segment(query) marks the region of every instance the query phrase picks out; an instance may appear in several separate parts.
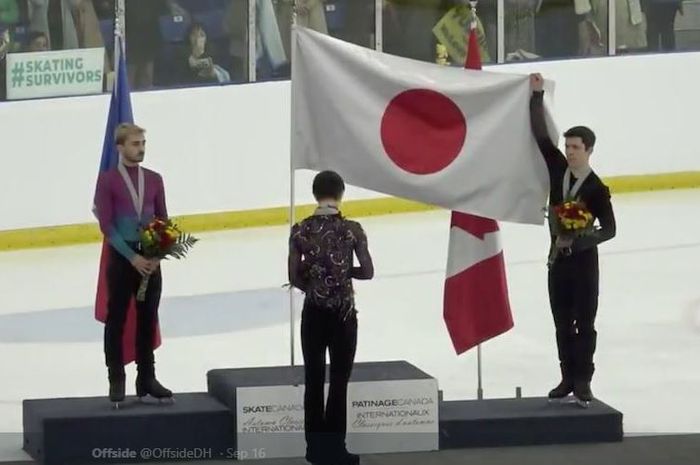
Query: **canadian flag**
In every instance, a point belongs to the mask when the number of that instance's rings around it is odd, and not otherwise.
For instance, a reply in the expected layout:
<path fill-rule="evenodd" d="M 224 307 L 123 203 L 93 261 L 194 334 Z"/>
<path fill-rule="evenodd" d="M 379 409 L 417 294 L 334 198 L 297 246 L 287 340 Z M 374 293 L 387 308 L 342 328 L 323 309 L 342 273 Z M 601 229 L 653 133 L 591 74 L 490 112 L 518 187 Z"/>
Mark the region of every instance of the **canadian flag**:
<path fill-rule="evenodd" d="M 497 220 L 541 225 L 544 221 L 544 207 L 549 186 L 546 168 L 531 133 L 529 118 L 530 85 L 528 76 L 445 67 L 386 54 L 345 42 L 305 28 L 295 27 L 293 45 L 291 131 L 291 169 L 335 170 L 350 184 L 396 196 Z"/>
<path fill-rule="evenodd" d="M 452 212 L 448 253 L 447 277 L 445 282 L 443 316 L 456 353 L 460 354 L 487 340 L 510 330 L 514 325 L 509 301 L 503 251 L 501 244 L 498 223 L 490 219 L 458 212 Z M 476 30 L 473 25 L 469 36 L 467 58 L 464 68 L 481 70 L 481 62 Z"/>

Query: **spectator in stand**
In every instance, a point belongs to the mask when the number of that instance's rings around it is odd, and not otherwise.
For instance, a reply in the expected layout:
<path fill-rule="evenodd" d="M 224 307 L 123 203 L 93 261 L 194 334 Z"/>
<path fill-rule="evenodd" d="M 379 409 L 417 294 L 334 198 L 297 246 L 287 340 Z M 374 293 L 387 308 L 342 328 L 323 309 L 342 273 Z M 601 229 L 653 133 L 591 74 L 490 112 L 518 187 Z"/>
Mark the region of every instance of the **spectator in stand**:
<path fill-rule="evenodd" d="M 579 45 L 579 21 L 576 14 L 573 0 L 542 0 L 535 16 L 535 45 L 536 53 L 543 58 L 554 59 L 564 59 L 576 56 Z"/>
<path fill-rule="evenodd" d="M 29 34 L 26 46 L 26 51 L 30 52 L 49 51 L 49 42 L 48 38 L 45 33 L 38 31 L 31 31 Z"/>
<path fill-rule="evenodd" d="M 608 1 L 614 0 L 575 0 L 575 9 L 578 19 L 578 29 L 579 45 L 578 56 L 582 57 L 607 55 L 607 50 L 606 46 L 607 38 L 608 10 Z"/>
<path fill-rule="evenodd" d="M 291 22 L 291 0 L 284 0 L 277 3 L 277 12 L 271 0 L 249 0 L 255 1 L 256 7 L 256 61 L 257 79 L 262 80 L 283 75 L 289 76 L 289 42 L 291 38 L 290 26 Z M 229 52 L 233 60 L 232 66 L 240 63 L 243 57 L 247 58 L 247 15 L 245 0 L 231 0 L 226 11 L 224 28 L 230 36 Z M 243 76 L 239 70 L 232 70 L 238 81 Z"/>
<path fill-rule="evenodd" d="M 59 50 L 79 48 L 78 37 L 72 10 L 77 5 L 80 0 L 29 0 L 29 14 L 30 22 L 29 27 L 31 30 L 43 32 L 49 39 L 49 43 L 51 50 Z"/>
<path fill-rule="evenodd" d="M 78 0 L 73 2 L 72 14 L 74 18 L 74 22 L 77 35 L 79 48 L 100 48 L 104 47 L 104 42 L 100 28 L 98 19 L 92 0 Z"/>
<path fill-rule="evenodd" d="M 616 40 L 617 53 L 621 54 L 639 52 L 645 51 L 647 47 L 646 29 L 647 27 L 644 15 L 641 6 L 641 0 L 618 0 L 615 2 Z"/>
<path fill-rule="evenodd" d="M 247 0 L 232 0 L 228 3 L 223 20 L 223 28 L 227 36 L 228 40 L 229 72 L 235 82 L 246 82 L 248 79 L 248 58 L 249 54 L 248 47 L 248 9 Z"/>
<path fill-rule="evenodd" d="M 435 62 L 435 48 L 437 42 L 433 34 L 432 30 L 447 10 L 443 6 L 444 0 L 385 0 L 383 5 L 384 51 L 388 53 L 423 61 Z"/>
<path fill-rule="evenodd" d="M 166 15 L 181 16 L 185 21 L 190 19 L 189 13 L 174 0 L 125 0 L 125 22 L 127 54 L 127 65 L 130 83 L 133 89 L 147 89 L 153 87 L 155 71 L 154 72 L 156 58 L 162 50 L 163 41 L 160 32 L 160 17 Z M 102 20 L 109 20 L 114 18 L 115 0 L 92 0 L 98 16 Z"/>
<path fill-rule="evenodd" d="M 343 1 L 342 3 L 338 0 L 327 0 L 326 5 L 326 13 L 328 21 L 329 34 L 342 40 L 366 47 L 371 48 L 375 47 L 375 0 L 359 0 Z M 339 10 L 340 21 L 334 26 L 329 15 L 338 14 Z"/>
<path fill-rule="evenodd" d="M 327 34 L 328 32 L 325 14 L 325 0 L 296 0 L 297 18 L 297 24 L 322 33 Z M 278 28 L 286 55 L 291 56 L 291 21 L 294 8 L 294 0 L 281 0 L 276 2 L 274 8 L 278 24 Z M 266 9 L 266 5 L 261 4 L 270 1 L 266 0 L 262 2 L 258 1 L 258 11 Z"/>
<path fill-rule="evenodd" d="M 647 23 L 647 39 L 649 51 L 672 51 L 676 49 L 674 25 L 677 13 L 683 14 L 682 4 L 681 0 L 643 0 L 642 6 L 646 15 Z"/>
<path fill-rule="evenodd" d="M 325 14 L 325 0 L 297 0 L 296 4 L 297 10 L 297 24 L 300 26 L 315 30 L 315 31 L 327 34 L 328 32 Z"/>
<path fill-rule="evenodd" d="M 20 20 L 20 15 L 18 5 L 16 0 L 0 0 L 0 24 L 11 25 L 17 24 Z"/>
<path fill-rule="evenodd" d="M 159 26 L 159 18 L 168 11 L 166 0 L 125 0 L 125 21 L 127 53 L 127 68 L 129 76 L 129 81 L 133 89 L 147 89 L 152 87 L 154 83 L 154 65 L 155 59 L 161 49 L 162 43 Z"/>
<path fill-rule="evenodd" d="M 641 0 L 615 0 L 615 47 L 618 54 L 626 54 L 645 51 L 647 46 L 646 23 L 641 5 Z M 608 6 L 607 1 L 614 1 L 612 0 L 595 0 L 600 3 L 596 10 L 595 21 L 601 31 L 605 31 L 608 23 Z M 600 55 L 607 55 L 607 49 L 604 49 Z"/>
<path fill-rule="evenodd" d="M 9 30 L 4 28 L 0 23 L 0 100 L 6 100 L 6 57 L 11 45 L 10 41 Z"/>
<path fill-rule="evenodd" d="M 212 56 L 207 51 L 206 45 L 207 37 L 206 32 L 201 24 L 195 22 L 190 28 L 187 36 L 189 45 L 189 51 L 182 81 L 184 83 L 225 83 L 230 81 L 230 74 L 220 66 L 214 63 Z"/>
<path fill-rule="evenodd" d="M 44 33 L 49 41 L 50 50 L 66 50 L 70 49 L 100 47 L 104 46 L 96 13 L 91 0 L 28 0 L 29 29 L 35 31 Z"/>

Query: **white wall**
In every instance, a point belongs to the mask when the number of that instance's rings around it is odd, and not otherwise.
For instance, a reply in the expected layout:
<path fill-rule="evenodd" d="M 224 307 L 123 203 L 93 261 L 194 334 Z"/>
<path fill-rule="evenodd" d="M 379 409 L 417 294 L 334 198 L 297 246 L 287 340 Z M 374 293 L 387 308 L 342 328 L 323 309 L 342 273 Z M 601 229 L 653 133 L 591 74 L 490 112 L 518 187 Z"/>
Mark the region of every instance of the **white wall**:
<path fill-rule="evenodd" d="M 289 201 L 289 81 L 140 93 L 131 94 L 136 122 L 148 129 L 147 164 L 165 176 L 168 206 L 173 215 L 220 211 L 242 210 L 287 205 Z M 489 69 L 505 72 L 526 73 L 536 70 L 557 82 L 555 115 L 561 129 L 576 124 L 588 124 L 598 133 L 599 142 L 593 163 L 601 175 L 642 174 L 700 169 L 700 149 L 695 140 L 700 106 L 700 53 L 668 55 L 617 57 L 570 61 L 498 66 Z M 94 221 L 90 211 L 110 97 L 103 96 L 0 103 L 0 230 Z M 297 203 L 311 203 L 309 172 L 297 175 Z M 377 197 L 377 193 L 350 188 L 348 199 Z"/>
<path fill-rule="evenodd" d="M 516 73 L 542 72 L 546 77 L 556 81 L 555 108 L 557 123 L 562 131 L 571 126 L 581 124 L 590 126 L 599 138 L 592 162 L 599 173 L 606 176 L 628 174 L 646 174 L 700 169 L 700 147 L 694 141 L 694 135 L 700 128 L 697 122 L 700 112 L 700 53 L 680 53 L 680 54 L 608 57 L 564 62 L 535 63 L 497 67 L 492 69 Z"/>

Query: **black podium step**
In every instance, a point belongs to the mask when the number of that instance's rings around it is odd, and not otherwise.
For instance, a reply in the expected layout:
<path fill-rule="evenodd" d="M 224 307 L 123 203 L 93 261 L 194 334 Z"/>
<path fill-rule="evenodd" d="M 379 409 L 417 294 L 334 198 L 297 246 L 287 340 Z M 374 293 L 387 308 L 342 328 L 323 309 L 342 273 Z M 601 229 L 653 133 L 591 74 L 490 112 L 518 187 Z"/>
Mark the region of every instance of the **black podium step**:
<path fill-rule="evenodd" d="M 440 449 L 501 446 L 534 445 L 621 441 L 623 437 L 622 413 L 596 399 L 585 409 L 575 404 L 550 403 L 546 398 L 518 398 L 457 401 L 444 401 L 440 403 Z"/>
<path fill-rule="evenodd" d="M 93 463 L 115 463 L 161 461 L 188 459 L 228 459 L 234 454 L 235 426 L 230 409 L 205 393 L 184 393 L 175 395 L 175 404 L 139 403 L 136 398 L 127 398 L 126 404 L 119 410 L 114 410 L 106 397 L 44 399 L 23 401 L 24 450 L 38 462 L 49 465 Z"/>
<path fill-rule="evenodd" d="M 160 462 L 299 457 L 304 455 L 303 367 L 261 367 L 237 369 L 215 369 L 207 373 L 209 393 L 176 393 L 173 405 L 143 404 L 130 396 L 121 410 L 114 410 L 106 397 L 40 399 L 23 401 L 24 450 L 39 463 L 50 465 L 99 463 Z M 348 448 L 361 454 L 428 451 L 479 447 L 564 444 L 621 441 L 623 437 L 623 414 L 597 399 L 586 410 L 574 404 L 551 403 L 545 398 L 523 398 L 450 401 L 439 400 L 437 380 L 406 361 L 356 363 L 348 390 Z"/>

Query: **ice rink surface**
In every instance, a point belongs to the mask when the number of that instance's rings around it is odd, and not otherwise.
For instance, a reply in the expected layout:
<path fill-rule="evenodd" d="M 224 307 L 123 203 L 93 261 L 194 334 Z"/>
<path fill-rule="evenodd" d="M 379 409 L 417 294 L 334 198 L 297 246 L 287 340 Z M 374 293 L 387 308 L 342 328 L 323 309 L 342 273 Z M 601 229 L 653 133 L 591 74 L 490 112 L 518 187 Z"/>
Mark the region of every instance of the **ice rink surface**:
<path fill-rule="evenodd" d="M 623 412 L 625 434 L 700 432 L 700 405 L 694 400 L 700 388 L 700 189 L 613 196 L 618 237 L 600 246 L 601 290 L 597 323 L 598 343 L 593 391 L 598 398 Z M 286 282 L 287 226 L 204 234 L 187 260 L 163 264 L 164 286 L 160 315 L 164 343 L 156 352 L 156 372 L 162 383 L 176 392 L 206 391 L 206 371 L 213 368 L 285 365 L 290 363 L 289 297 L 282 285 Z M 100 244 L 0 253 L 0 461 L 27 457 L 19 448 L 22 432 L 22 399 L 106 395 L 108 387 L 102 347 L 103 325 L 94 319 L 93 305 Z M 437 378 L 446 399 L 476 398 L 476 350 L 456 357 L 442 319 L 442 294 L 446 268 L 449 212 L 438 211 L 360 219 L 366 230 L 376 269 L 375 280 L 356 283 L 359 326 L 357 361 L 406 360 Z M 512 397 L 519 385 L 524 396 L 542 396 L 560 380 L 546 286 L 547 230 L 542 227 L 501 223 L 515 329 L 482 345 L 485 398 Z M 134 394 L 135 367 L 128 366 L 128 394 Z M 295 362 L 301 364 L 297 310 Z"/>

